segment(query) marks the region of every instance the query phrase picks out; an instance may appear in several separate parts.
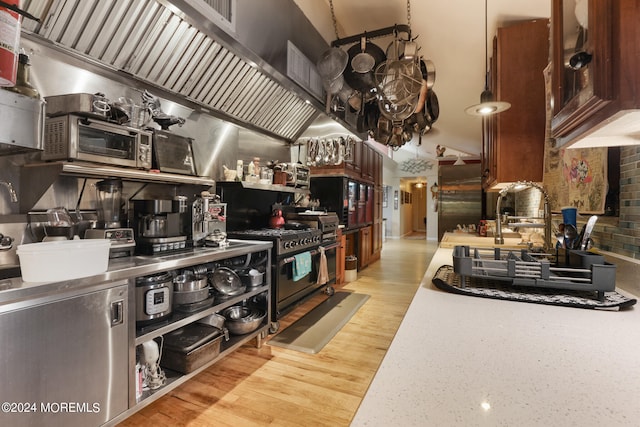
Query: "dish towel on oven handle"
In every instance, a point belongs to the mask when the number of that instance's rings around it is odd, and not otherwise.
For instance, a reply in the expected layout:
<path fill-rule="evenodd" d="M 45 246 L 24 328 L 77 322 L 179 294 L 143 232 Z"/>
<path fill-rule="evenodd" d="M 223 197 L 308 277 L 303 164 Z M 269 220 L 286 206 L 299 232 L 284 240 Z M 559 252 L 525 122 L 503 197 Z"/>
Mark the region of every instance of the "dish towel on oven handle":
<path fill-rule="evenodd" d="M 320 256 L 319 267 L 318 271 L 318 275 L 316 285 L 323 285 L 327 283 L 329 279 L 327 260 L 325 252 L 325 248 L 320 245 L 318 249 Z"/>
<path fill-rule="evenodd" d="M 292 270 L 292 277 L 294 281 L 298 281 L 310 273 L 312 269 L 311 253 L 309 251 L 294 255 L 294 258 Z"/>

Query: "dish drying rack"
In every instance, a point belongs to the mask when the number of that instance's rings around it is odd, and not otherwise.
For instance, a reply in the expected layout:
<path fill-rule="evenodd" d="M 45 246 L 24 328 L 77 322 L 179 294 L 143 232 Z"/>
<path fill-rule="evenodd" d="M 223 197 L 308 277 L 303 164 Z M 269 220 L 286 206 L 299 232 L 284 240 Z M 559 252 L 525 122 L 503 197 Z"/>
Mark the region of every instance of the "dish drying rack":
<path fill-rule="evenodd" d="M 558 249 L 555 262 L 549 261 L 548 254 L 532 253 L 525 249 L 517 250 L 474 248 L 467 246 L 455 246 L 453 250 L 453 262 L 454 272 L 461 276 L 461 286 L 465 287 L 468 278 L 472 277 L 487 280 L 493 280 L 507 282 L 514 286 L 536 287 L 580 291 L 594 291 L 598 300 L 604 300 L 604 292 L 615 291 L 615 265 L 605 261 L 603 256 L 586 251 Z"/>

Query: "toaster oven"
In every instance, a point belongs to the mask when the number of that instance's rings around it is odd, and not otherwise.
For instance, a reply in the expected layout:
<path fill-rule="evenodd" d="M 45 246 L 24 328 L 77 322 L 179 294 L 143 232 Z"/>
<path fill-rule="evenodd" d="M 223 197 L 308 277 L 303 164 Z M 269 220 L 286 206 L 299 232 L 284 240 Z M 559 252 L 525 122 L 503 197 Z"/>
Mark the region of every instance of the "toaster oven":
<path fill-rule="evenodd" d="M 149 170 L 152 165 L 152 136 L 151 132 L 91 118 L 70 114 L 50 118 L 45 119 L 43 160 L 76 160 Z"/>

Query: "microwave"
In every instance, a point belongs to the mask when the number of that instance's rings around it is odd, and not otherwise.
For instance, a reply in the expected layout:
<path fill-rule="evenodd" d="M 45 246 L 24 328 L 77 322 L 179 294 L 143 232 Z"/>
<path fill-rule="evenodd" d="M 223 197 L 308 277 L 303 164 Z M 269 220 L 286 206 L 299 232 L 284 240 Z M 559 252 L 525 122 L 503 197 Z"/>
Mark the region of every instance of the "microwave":
<path fill-rule="evenodd" d="M 42 153 L 42 160 L 76 160 L 149 170 L 152 165 L 152 136 L 150 132 L 117 124 L 71 114 L 50 118 L 45 119 L 44 139 L 44 149 Z"/>

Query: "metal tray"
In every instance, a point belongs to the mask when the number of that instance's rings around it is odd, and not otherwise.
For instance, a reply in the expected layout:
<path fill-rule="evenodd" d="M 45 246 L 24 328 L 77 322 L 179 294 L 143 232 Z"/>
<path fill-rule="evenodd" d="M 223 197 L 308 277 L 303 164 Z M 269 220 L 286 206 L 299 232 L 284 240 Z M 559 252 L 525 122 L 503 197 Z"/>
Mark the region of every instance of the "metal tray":
<path fill-rule="evenodd" d="M 160 363 L 163 367 L 186 374 L 191 372 L 201 367 L 219 355 L 221 342 L 223 335 L 223 331 L 215 327 L 209 325 L 198 323 L 192 323 L 169 333 L 164 336 L 164 344 Z"/>
<path fill-rule="evenodd" d="M 100 96 L 87 93 L 75 93 L 70 94 L 50 96 L 46 97 L 46 113 L 48 117 L 60 116 L 74 113 L 94 117 L 99 119 L 106 120 L 109 115 L 110 106 L 108 100 Z"/>

